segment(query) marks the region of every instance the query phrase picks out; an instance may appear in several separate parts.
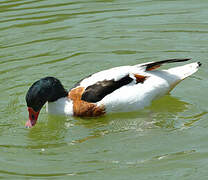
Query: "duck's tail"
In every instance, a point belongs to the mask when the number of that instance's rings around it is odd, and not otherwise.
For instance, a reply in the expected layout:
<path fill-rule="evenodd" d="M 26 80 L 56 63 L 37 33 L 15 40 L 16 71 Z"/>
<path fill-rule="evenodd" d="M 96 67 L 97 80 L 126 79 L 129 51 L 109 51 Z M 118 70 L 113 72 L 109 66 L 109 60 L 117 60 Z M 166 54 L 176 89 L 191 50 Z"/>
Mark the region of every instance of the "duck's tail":
<path fill-rule="evenodd" d="M 180 81 L 188 77 L 196 72 L 197 72 L 198 68 L 202 65 L 200 62 L 194 62 L 196 63 L 192 63 L 177 67 L 171 68 L 167 70 L 165 70 L 169 73 L 178 77 Z"/>
<path fill-rule="evenodd" d="M 179 83 L 186 78 L 190 76 L 196 72 L 197 72 L 198 68 L 202 65 L 201 64 L 200 62 L 194 62 L 196 63 L 192 63 L 181 66 L 176 67 L 168 69 L 169 70 L 165 70 L 162 72 L 167 72 L 169 77 L 164 78 L 167 79 L 170 85 L 170 91 Z"/>
<path fill-rule="evenodd" d="M 195 73 L 201 65 L 201 63 L 199 62 L 194 62 L 196 63 L 192 63 L 181 66 L 176 67 L 172 68 L 171 68 L 165 71 L 167 72 L 177 77 L 178 77 L 179 80 L 182 80 L 191 75 Z M 144 71 L 152 71 L 158 68 L 164 64 L 171 63 L 179 62 L 183 62 L 191 60 L 191 58 L 187 58 L 183 59 L 171 59 L 159 61 L 146 63 L 138 65 L 141 67 L 143 67 L 145 68 Z M 137 64 L 136 66 L 138 66 Z"/>
<path fill-rule="evenodd" d="M 170 84 L 177 84 L 184 79 L 191 75 L 195 73 L 201 65 L 201 63 L 199 62 L 194 62 L 196 63 L 192 63 L 181 66 L 176 67 L 168 69 L 163 71 L 164 72 L 168 73 L 169 75 L 165 74 L 167 75 L 167 79 L 170 77 L 174 77 L 169 79 L 171 79 Z M 191 60 L 190 58 L 187 58 L 183 59 L 171 59 L 159 61 L 154 62 L 150 62 L 142 64 L 139 65 L 139 67 L 145 68 L 144 71 L 148 72 L 153 71 L 157 69 L 161 66 L 168 63 L 183 62 Z M 166 79 L 165 75 L 164 78 L 165 79 Z M 137 64 L 136 66 L 138 66 Z"/>

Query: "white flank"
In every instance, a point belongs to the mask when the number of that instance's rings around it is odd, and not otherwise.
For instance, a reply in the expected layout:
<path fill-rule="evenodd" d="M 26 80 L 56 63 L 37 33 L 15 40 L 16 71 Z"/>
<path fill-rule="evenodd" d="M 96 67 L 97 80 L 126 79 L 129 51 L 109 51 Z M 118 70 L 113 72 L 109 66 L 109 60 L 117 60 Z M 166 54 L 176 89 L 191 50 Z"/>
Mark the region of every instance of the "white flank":
<path fill-rule="evenodd" d="M 156 70 L 144 72 L 138 72 L 138 74 L 148 76 L 148 78 L 142 85 L 141 83 L 135 84 L 132 83 L 126 86 L 124 86 L 103 98 L 100 102 L 96 103 L 99 105 L 103 105 L 102 104 L 106 107 L 106 111 L 109 112 L 125 112 L 132 111 L 140 109 L 142 109 L 146 106 L 150 105 L 150 104 L 153 100 L 158 98 L 166 94 L 170 91 L 182 80 L 196 72 L 199 66 L 198 63 L 193 63 L 185 65 L 173 68 L 172 68 L 168 70 Z"/>

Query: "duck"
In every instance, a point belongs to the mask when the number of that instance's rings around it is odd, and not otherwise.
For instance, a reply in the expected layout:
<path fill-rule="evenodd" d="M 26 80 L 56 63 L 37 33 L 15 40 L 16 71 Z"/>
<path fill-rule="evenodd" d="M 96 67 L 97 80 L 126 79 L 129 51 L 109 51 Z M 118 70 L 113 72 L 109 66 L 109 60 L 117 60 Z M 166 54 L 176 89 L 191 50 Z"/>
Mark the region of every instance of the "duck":
<path fill-rule="evenodd" d="M 116 112 L 127 112 L 140 110 L 150 105 L 152 101 L 169 93 L 177 84 L 197 71 L 202 64 L 199 62 L 188 63 L 179 66 L 170 68 L 166 70 L 158 70 L 158 68 L 165 64 L 174 63 L 178 62 L 179 63 L 189 61 L 190 57 L 185 59 L 168 59 L 166 60 L 149 62 L 140 64 L 115 67 L 95 73 L 84 78 L 78 82 L 68 91 L 64 87 L 60 81 L 54 77 L 45 77 L 33 83 L 27 92 L 25 97 L 29 115 L 29 119 L 26 123 L 25 126 L 29 128 L 35 126 L 40 112 L 45 103 L 46 105 L 46 111 L 51 114 L 59 114 L 82 117 L 97 117 Z"/>

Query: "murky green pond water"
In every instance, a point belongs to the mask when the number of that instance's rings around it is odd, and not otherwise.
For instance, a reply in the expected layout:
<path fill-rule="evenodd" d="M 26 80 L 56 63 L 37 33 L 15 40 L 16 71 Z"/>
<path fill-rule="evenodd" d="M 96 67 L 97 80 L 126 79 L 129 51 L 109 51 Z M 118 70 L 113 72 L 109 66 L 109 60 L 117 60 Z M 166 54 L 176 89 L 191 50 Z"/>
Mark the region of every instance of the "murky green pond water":
<path fill-rule="evenodd" d="M 0 135 L 0 178 L 21 179 L 141 179 L 206 179 L 208 175 L 208 114 L 207 83 L 208 31 L 208 1 L 202 0 L 134 0 L 128 1 L 116 0 L 0 0 Z M 37 126 L 31 129 L 25 129 L 24 125 L 28 115 L 24 98 L 29 86 L 36 80 L 45 76 L 54 76 L 60 79 L 68 90 L 77 81 L 85 76 L 97 71 L 116 66 L 139 63 L 170 58 L 186 58 L 191 57 L 195 61 L 200 61 L 204 64 L 196 74 L 183 82 L 169 95 L 154 102 L 151 106 L 140 112 L 110 115 L 101 118 L 84 120 L 79 118 L 46 115 L 45 107 L 41 112 Z"/>

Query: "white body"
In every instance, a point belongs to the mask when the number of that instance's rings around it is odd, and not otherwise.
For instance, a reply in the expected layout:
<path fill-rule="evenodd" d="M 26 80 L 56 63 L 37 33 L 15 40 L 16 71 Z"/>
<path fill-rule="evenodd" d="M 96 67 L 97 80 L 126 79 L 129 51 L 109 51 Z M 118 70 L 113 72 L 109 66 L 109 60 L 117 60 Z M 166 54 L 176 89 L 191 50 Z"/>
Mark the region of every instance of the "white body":
<path fill-rule="evenodd" d="M 51 114 L 60 114 L 69 115 L 73 115 L 73 102 L 69 99 L 66 97 L 64 97 L 57 100 L 58 101 L 48 103 L 47 101 L 46 107 L 46 111 Z"/>
<path fill-rule="evenodd" d="M 153 100 L 162 96 L 166 94 L 170 91 L 181 81 L 194 73 L 198 70 L 199 64 L 197 63 L 193 63 L 165 70 L 159 70 L 145 71 L 145 67 L 141 64 L 133 66 L 126 66 L 118 67 L 96 73 L 89 77 L 81 81 L 79 87 L 83 87 L 86 88 L 91 85 L 99 81 L 108 80 L 112 80 L 112 79 L 116 81 L 127 75 L 134 79 L 130 84 L 123 86 L 110 94 L 106 96 L 100 101 L 96 103 L 98 106 L 105 105 L 106 113 L 111 112 L 122 112 L 133 111 L 141 109 L 149 105 Z M 59 114 L 73 115 L 73 103 L 70 99 L 66 98 L 62 98 L 52 103 L 48 103 L 47 109 L 48 113 Z M 142 83 L 136 83 L 136 79 L 134 76 L 134 74 L 144 75 L 149 77 Z"/>

